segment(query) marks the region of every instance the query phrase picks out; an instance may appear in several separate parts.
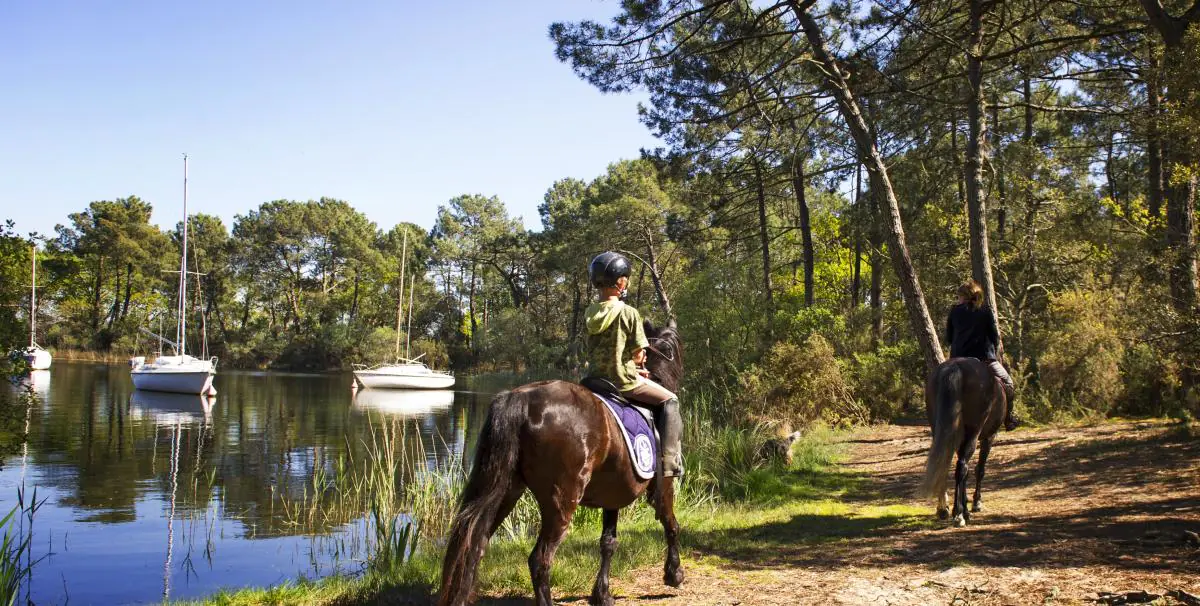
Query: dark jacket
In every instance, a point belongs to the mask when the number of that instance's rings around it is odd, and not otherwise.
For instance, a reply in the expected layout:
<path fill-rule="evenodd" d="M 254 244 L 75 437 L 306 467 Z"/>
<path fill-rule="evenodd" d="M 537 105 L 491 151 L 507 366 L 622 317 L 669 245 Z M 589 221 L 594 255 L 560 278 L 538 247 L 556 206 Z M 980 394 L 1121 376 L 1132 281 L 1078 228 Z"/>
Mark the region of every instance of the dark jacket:
<path fill-rule="evenodd" d="M 992 312 L 986 305 L 973 309 L 967 304 L 961 303 L 954 306 L 949 312 L 946 329 L 946 341 L 950 343 L 950 357 L 971 357 L 986 361 L 998 360 L 996 350 L 999 343 L 999 336 Z"/>

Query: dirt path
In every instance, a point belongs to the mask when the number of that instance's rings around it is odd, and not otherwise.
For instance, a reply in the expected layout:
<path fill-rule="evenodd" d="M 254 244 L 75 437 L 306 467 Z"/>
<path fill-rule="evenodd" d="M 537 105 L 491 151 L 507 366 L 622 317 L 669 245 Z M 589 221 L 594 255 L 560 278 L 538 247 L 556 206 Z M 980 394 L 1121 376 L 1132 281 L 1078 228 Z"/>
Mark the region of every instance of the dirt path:
<path fill-rule="evenodd" d="M 812 516 L 753 531 L 753 548 L 726 549 L 716 542 L 688 551 L 686 583 L 678 590 L 661 585 L 661 568 L 643 569 L 614 584 L 621 604 L 747 604 L 1094 604 L 1098 592 L 1124 593 L 1141 590 L 1157 594 L 1179 589 L 1200 595 L 1200 546 L 1187 543 L 1185 531 L 1200 532 L 1200 439 L 1164 423 L 1119 423 L 1094 427 L 1021 431 L 1001 435 L 994 447 L 984 488 L 985 512 L 975 516 L 967 529 L 907 524 L 869 516 L 829 519 Z M 883 503 L 909 502 L 929 443 L 926 428 L 888 426 L 860 432 L 848 440 L 850 468 L 865 475 L 864 490 L 852 498 L 864 508 Z M 1157 604 L 1175 604 L 1174 600 L 1163 598 Z"/>

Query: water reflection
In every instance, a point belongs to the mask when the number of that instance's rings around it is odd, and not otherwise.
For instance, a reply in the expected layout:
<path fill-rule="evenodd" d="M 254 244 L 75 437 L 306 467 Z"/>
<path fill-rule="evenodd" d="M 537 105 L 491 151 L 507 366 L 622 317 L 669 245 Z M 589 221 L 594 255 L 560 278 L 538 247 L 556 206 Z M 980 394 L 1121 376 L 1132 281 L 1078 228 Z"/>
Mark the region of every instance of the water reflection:
<path fill-rule="evenodd" d="M 212 409 L 215 399 L 193 394 L 181 394 L 135 390 L 131 394 L 129 417 L 135 421 L 148 419 L 159 425 L 212 423 Z"/>
<path fill-rule="evenodd" d="M 427 456 L 411 459 L 413 465 L 444 466 L 471 449 L 492 391 L 487 386 L 465 385 L 479 393 L 362 391 L 352 397 L 349 375 L 324 376 L 223 372 L 221 392 L 214 401 L 186 395 L 134 391 L 125 366 L 58 363 L 48 373 L 31 380 L 36 402 L 27 408 L 18 401 L 23 388 L 0 389 L 0 511 L 13 507 L 21 481 L 47 499 L 35 522 L 35 545 L 50 555 L 35 567 L 32 594 L 35 603 L 136 603 L 201 596 L 223 587 L 270 585 L 303 576 L 318 577 L 335 570 L 354 572 L 366 548 L 354 537 L 367 505 L 331 508 L 313 496 L 331 490 L 339 473 L 349 473 L 368 458 L 368 443 L 382 424 L 403 433 L 408 446 L 417 445 Z"/>
<path fill-rule="evenodd" d="M 394 417 L 419 417 L 446 410 L 453 406 L 455 392 L 447 390 L 398 390 L 376 389 L 360 389 L 353 395 L 353 408 L 362 411 L 370 411 Z"/>

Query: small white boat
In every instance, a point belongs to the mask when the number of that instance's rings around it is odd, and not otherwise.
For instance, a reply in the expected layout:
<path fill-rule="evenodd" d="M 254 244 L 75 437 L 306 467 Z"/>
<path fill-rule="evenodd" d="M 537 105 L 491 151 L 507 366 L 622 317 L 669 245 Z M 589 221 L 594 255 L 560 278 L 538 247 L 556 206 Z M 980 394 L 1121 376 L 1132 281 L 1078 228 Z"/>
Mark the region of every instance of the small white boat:
<path fill-rule="evenodd" d="M 216 357 L 206 360 L 198 359 L 188 355 L 158 356 L 151 362 L 146 362 L 144 357 L 138 357 L 131 360 L 131 378 L 136 389 L 184 394 L 215 395 L 216 391 L 212 384 L 217 361 Z"/>
<path fill-rule="evenodd" d="M 171 342 L 159 335 L 155 335 L 161 343 L 166 342 L 172 345 L 178 355 L 158 355 L 153 362 L 147 363 L 144 355 L 130 359 L 132 381 L 136 389 L 152 391 L 215 396 L 216 391 L 212 384 L 216 371 L 217 358 L 201 359 L 186 354 L 187 285 L 188 269 L 187 261 L 188 247 L 187 178 L 187 155 L 184 159 L 184 180 L 182 250 L 179 290 L 178 322 L 175 342 Z"/>
<path fill-rule="evenodd" d="M 52 356 L 48 351 L 35 344 L 21 350 L 19 355 L 26 361 L 30 369 L 34 371 L 46 370 L 50 368 L 52 363 Z"/>
<path fill-rule="evenodd" d="M 352 406 L 356 410 L 400 417 L 423 416 L 435 411 L 448 409 L 453 405 L 454 392 L 449 390 L 378 390 L 364 389 L 354 395 Z"/>
<path fill-rule="evenodd" d="M 31 249 L 31 294 L 29 314 L 30 326 L 30 337 L 29 346 L 20 350 L 14 350 L 12 355 L 24 359 L 30 370 L 35 371 L 50 369 L 52 362 L 52 357 L 50 353 L 36 343 L 36 244 Z"/>
<path fill-rule="evenodd" d="M 450 374 L 431 370 L 424 364 L 416 360 L 402 360 L 396 363 L 367 367 L 358 364 L 353 372 L 357 381 L 365 388 L 400 389 L 430 389 L 434 390 L 447 389 L 454 385 L 455 377 Z"/>
<path fill-rule="evenodd" d="M 357 382 L 365 388 L 414 390 L 433 390 L 448 389 L 454 385 L 455 379 L 451 374 L 432 370 L 419 360 L 424 354 L 419 355 L 414 359 L 409 359 L 409 350 L 416 276 L 410 276 L 408 292 L 407 325 L 405 332 L 405 357 L 400 357 L 401 330 L 405 316 L 404 301 L 404 274 L 407 261 L 407 231 L 405 231 L 401 258 L 396 330 L 395 355 L 396 362 L 381 364 L 369 367 L 361 364 L 354 365 L 354 375 Z"/>

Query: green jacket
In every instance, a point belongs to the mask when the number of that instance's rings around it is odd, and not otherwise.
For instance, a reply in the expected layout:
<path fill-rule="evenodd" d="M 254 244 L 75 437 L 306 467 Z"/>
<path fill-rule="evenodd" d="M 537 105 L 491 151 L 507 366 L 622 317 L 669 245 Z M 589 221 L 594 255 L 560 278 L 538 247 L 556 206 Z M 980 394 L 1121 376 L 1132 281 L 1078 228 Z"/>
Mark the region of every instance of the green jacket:
<path fill-rule="evenodd" d="M 641 315 L 635 308 L 619 301 L 606 301 L 591 304 L 585 312 L 587 335 L 586 340 L 588 352 L 588 376 L 609 379 L 623 392 L 636 386 L 639 378 L 633 356 L 635 351 L 648 347 L 648 341 L 645 335 Z"/>

